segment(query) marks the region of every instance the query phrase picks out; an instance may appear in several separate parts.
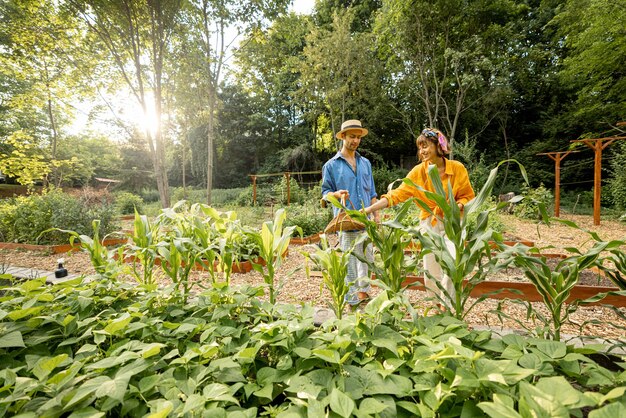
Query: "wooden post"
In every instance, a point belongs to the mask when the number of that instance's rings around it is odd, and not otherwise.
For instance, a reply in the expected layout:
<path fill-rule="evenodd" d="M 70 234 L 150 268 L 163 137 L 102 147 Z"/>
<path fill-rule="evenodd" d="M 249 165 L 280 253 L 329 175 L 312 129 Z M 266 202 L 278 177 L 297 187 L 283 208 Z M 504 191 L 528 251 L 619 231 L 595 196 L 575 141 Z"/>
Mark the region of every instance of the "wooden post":
<path fill-rule="evenodd" d="M 254 175 L 249 176 L 252 178 L 253 186 L 253 206 L 256 206 L 256 202 L 257 190 L 256 183 L 257 177 L 258 176 Z"/>
<path fill-rule="evenodd" d="M 287 184 L 287 206 L 291 205 L 290 204 L 290 174 L 289 172 L 285 172 L 284 174 L 286 178 Z"/>
<path fill-rule="evenodd" d="M 563 152 L 555 152 L 541 153 L 537 155 L 546 155 L 550 158 L 555 161 L 555 180 L 554 197 L 555 201 L 554 216 L 558 218 L 560 215 L 560 163 L 566 156 L 572 152 L 578 152 L 576 151 L 570 151 Z"/>
<path fill-rule="evenodd" d="M 601 206 L 600 208 L 601 196 L 601 166 L 602 150 L 604 149 L 616 140 L 621 139 L 626 139 L 626 137 L 609 137 L 605 138 L 589 139 L 575 140 L 571 142 L 581 142 L 594 150 L 594 225 L 600 225 L 600 214 Z"/>

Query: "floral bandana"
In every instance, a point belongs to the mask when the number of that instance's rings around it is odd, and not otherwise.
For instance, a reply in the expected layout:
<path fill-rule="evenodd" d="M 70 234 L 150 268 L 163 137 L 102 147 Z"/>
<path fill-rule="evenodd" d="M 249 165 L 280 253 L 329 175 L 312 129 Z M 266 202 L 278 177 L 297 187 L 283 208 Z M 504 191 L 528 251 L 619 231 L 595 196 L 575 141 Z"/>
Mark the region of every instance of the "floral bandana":
<path fill-rule="evenodd" d="M 423 130 L 421 134 L 427 137 L 433 138 L 437 138 L 438 143 L 443 151 L 444 153 L 448 154 L 449 152 L 448 146 L 448 142 L 445 136 L 438 130 L 431 128 L 427 128 Z"/>

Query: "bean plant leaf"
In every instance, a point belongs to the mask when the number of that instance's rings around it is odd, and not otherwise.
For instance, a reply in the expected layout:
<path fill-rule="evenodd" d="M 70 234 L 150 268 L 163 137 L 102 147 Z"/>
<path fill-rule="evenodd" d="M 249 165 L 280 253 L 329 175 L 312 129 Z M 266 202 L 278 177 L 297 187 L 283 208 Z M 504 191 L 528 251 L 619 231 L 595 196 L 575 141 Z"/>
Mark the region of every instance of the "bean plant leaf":
<path fill-rule="evenodd" d="M 0 348 L 21 347 L 26 347 L 23 340 L 22 335 L 20 331 L 14 331 L 4 335 L 0 339 Z"/>
<path fill-rule="evenodd" d="M 622 403 L 611 403 L 597 410 L 589 412 L 589 418 L 610 418 L 621 417 L 626 416 L 626 406 Z"/>
<path fill-rule="evenodd" d="M 103 412 L 99 411 L 92 407 L 87 407 L 89 408 L 85 408 L 78 410 L 74 411 L 68 418 L 97 418 L 104 417 L 106 414 Z"/>
<path fill-rule="evenodd" d="M 45 379 L 55 368 L 60 366 L 65 363 L 69 356 L 66 354 L 62 354 L 54 357 L 45 357 L 40 359 L 36 364 L 33 370 L 33 374 L 40 380 Z"/>
<path fill-rule="evenodd" d="M 354 401 L 347 395 L 334 387 L 330 395 L 330 400 L 329 404 L 332 411 L 343 417 L 349 417 L 352 413 L 356 405 Z"/>

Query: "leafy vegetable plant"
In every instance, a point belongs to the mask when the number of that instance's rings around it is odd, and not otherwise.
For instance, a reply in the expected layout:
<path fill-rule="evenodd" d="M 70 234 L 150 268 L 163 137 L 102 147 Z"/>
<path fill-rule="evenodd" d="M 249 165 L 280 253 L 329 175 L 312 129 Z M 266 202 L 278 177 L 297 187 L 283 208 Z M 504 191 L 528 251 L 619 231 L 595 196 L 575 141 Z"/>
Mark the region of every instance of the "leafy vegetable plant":
<path fill-rule="evenodd" d="M 260 249 L 260 258 L 264 261 L 265 265 L 259 262 L 253 261 L 253 268 L 257 271 L 262 274 L 265 282 L 268 286 L 270 303 L 274 304 L 276 301 L 276 296 L 277 288 L 274 280 L 276 271 L 281 265 L 286 255 L 290 239 L 296 227 L 294 226 L 283 228 L 283 224 L 285 220 L 286 216 L 284 209 L 277 210 L 273 221 L 268 221 L 264 222 L 260 232 L 251 232 L 251 236 L 257 243 Z"/>
<path fill-rule="evenodd" d="M 485 208 L 484 204 L 490 197 L 500 165 L 507 161 L 503 161 L 491 171 L 487 180 L 474 199 L 465 205 L 463 217 L 454 199 L 450 185 L 445 189 L 435 166 L 430 166 L 428 174 L 436 192 L 428 191 L 413 183 L 408 179 L 403 180 L 408 184 L 423 191 L 427 198 L 433 200 L 443 212 L 443 217 L 438 217 L 425 202 L 416 199 L 417 204 L 425 211 L 436 218 L 444 227 L 445 235 L 425 233 L 415 227 L 407 229 L 419 240 L 425 255 L 428 251 L 433 253 L 443 272 L 450 277 L 454 288 L 454 295 L 450 294 L 438 281 L 434 281 L 443 293 L 442 303 L 451 307 L 453 315 L 460 319 L 465 317 L 475 305 L 487 297 L 484 295 L 468 306 L 468 299 L 473 288 L 479 283 L 485 280 L 486 276 L 506 267 L 519 247 L 506 247 L 497 243 L 502 241 L 502 237 L 489 226 L 489 217 L 491 212 L 497 210 L 498 206 Z M 489 241 L 494 240 L 498 246 L 499 251 L 494 257 Z M 521 172 L 526 180 L 526 173 L 520 164 Z"/>
<path fill-rule="evenodd" d="M 321 270 L 323 279 L 323 285 L 329 290 L 331 297 L 330 306 L 338 319 L 342 318 L 343 312 L 345 305 L 345 297 L 349 289 L 349 285 L 345 283 L 348 269 L 348 260 L 350 256 L 351 252 L 343 252 L 334 250 L 328 243 L 327 237 L 324 233 L 321 238 L 321 248 L 315 245 L 310 247 L 314 248 L 312 252 L 302 250 L 302 253 L 313 262 L 316 267 Z"/>

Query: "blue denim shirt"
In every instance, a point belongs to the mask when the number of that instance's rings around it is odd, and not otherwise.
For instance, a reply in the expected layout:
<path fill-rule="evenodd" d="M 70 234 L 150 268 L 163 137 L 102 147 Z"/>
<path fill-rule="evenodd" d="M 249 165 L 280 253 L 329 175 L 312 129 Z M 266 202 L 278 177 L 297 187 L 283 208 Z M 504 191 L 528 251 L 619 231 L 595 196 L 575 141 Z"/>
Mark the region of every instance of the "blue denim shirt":
<path fill-rule="evenodd" d="M 325 197 L 327 193 L 343 189 L 348 190 L 350 199 L 351 200 L 346 202 L 346 206 L 351 209 L 360 209 L 368 206 L 373 198 L 377 197 L 372 172 L 371 164 L 367 158 L 363 157 L 357 152 L 356 155 L 356 173 L 342 155 L 340 151 L 338 153 L 324 164 L 322 172 L 323 179 L 322 186 L 322 196 Z M 338 213 L 340 209 L 333 207 L 335 217 Z"/>

